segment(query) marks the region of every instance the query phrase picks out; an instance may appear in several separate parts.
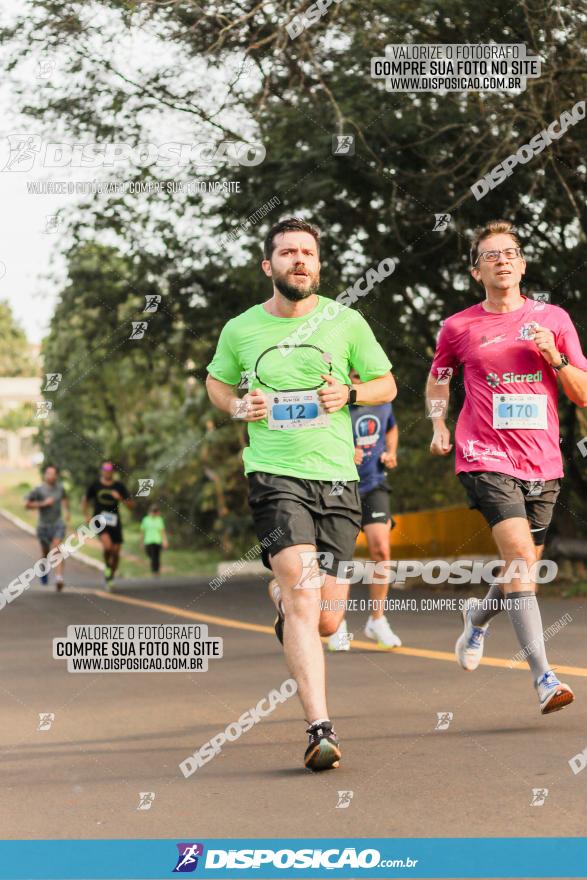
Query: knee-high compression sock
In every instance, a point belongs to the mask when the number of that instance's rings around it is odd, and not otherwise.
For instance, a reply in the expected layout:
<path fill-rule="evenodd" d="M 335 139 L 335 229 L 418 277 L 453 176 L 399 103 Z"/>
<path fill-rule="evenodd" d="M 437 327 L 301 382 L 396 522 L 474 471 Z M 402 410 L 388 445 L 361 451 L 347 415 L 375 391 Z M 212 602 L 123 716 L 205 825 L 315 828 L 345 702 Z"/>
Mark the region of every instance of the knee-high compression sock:
<path fill-rule="evenodd" d="M 481 627 L 486 625 L 491 619 L 502 611 L 505 607 L 503 601 L 504 595 L 496 582 L 490 585 L 489 589 L 486 595 L 472 611 L 470 615 L 471 622 L 474 626 Z"/>
<path fill-rule="evenodd" d="M 541 615 L 536 596 L 533 591 L 524 591 L 512 592 L 507 595 L 508 605 L 508 613 L 524 655 L 528 662 L 535 682 L 542 677 L 549 668 L 546 656 Z"/>

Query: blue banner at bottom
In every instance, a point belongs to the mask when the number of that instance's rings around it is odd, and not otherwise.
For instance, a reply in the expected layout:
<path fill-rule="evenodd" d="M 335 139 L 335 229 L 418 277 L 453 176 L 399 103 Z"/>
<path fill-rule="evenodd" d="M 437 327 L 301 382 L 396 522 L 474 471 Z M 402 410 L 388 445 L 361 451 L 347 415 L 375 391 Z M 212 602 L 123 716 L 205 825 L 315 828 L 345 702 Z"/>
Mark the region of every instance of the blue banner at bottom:
<path fill-rule="evenodd" d="M 505 878 L 587 878 L 587 837 L 573 838 L 425 838 L 259 839 L 95 840 L 40 840 L 0 841 L 0 880 L 159 880 L 183 875 L 195 878 L 356 878 Z"/>

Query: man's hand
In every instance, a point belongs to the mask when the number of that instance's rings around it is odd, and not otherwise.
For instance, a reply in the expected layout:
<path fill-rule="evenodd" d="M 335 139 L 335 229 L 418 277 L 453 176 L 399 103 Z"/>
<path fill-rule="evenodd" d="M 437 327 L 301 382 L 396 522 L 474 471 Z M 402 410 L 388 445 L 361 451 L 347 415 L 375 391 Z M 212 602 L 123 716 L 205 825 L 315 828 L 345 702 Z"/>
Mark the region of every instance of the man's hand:
<path fill-rule="evenodd" d="M 267 404 L 265 396 L 261 389 L 255 389 L 242 397 L 233 401 L 231 407 L 231 418 L 248 422 L 259 421 L 267 417 Z"/>
<path fill-rule="evenodd" d="M 319 390 L 318 395 L 321 403 L 324 409 L 327 413 L 332 413 L 341 409 L 347 404 L 349 396 L 349 385 L 342 384 L 329 374 L 324 374 L 320 376 L 327 383 L 327 387 Z"/>
<path fill-rule="evenodd" d="M 543 358 L 552 366 L 558 366 L 561 362 L 561 356 L 556 347 L 553 331 L 534 323 L 534 331 L 533 340 Z"/>
<path fill-rule="evenodd" d="M 112 498 L 119 501 L 123 499 L 120 493 L 116 490 L 111 490 L 110 495 L 111 493 Z"/>
<path fill-rule="evenodd" d="M 390 451 L 384 451 L 380 456 L 380 460 L 386 469 L 391 469 L 397 467 L 397 458 L 396 454 Z"/>
<path fill-rule="evenodd" d="M 430 447 L 431 454 L 441 456 L 446 455 L 451 451 L 453 447 L 450 441 L 450 430 L 445 426 L 434 428 L 433 438 Z"/>
<path fill-rule="evenodd" d="M 364 450 L 359 447 L 355 447 L 354 457 L 354 461 L 355 465 L 361 465 L 363 461 L 364 455 Z"/>
<path fill-rule="evenodd" d="M 50 496 L 41 502 L 40 502 L 39 506 L 42 507 L 49 507 L 53 505 L 55 500 L 54 497 Z"/>

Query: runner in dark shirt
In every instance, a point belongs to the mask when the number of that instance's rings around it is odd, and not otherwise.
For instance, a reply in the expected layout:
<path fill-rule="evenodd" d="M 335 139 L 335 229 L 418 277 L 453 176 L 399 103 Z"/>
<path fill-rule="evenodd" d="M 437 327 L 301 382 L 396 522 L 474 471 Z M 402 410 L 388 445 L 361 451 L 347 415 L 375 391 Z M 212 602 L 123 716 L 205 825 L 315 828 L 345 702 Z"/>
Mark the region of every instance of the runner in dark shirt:
<path fill-rule="evenodd" d="M 105 566 L 104 573 L 107 585 L 109 589 L 119 563 L 121 547 L 123 540 L 122 526 L 119 513 L 119 502 L 123 502 L 128 508 L 134 507 L 134 503 L 127 488 L 124 483 L 113 478 L 114 467 L 111 461 L 103 461 L 101 467 L 100 478 L 89 486 L 82 501 L 82 507 L 87 520 L 91 518 L 89 513 L 90 503 L 93 507 L 93 516 L 100 515 L 105 523 L 105 527 L 99 535 L 103 548 Z"/>
<path fill-rule="evenodd" d="M 370 559 L 375 562 L 389 561 L 390 557 L 390 532 L 393 522 L 390 512 L 389 496 L 390 492 L 387 482 L 387 471 L 397 466 L 398 430 L 391 403 L 371 406 L 357 405 L 349 407 L 353 428 L 355 447 L 355 460 L 360 478 L 359 491 L 362 507 L 362 528 L 367 539 Z M 375 640 L 380 647 L 389 649 L 401 646 L 401 640 L 392 629 L 384 613 L 389 584 L 387 575 L 373 574 L 373 582 L 369 584 L 369 616 L 364 631 L 367 638 Z M 337 631 L 329 638 L 328 646 L 331 651 L 345 651 L 351 649 L 346 620 L 344 618 Z M 353 384 L 361 383 L 358 373 L 351 371 L 350 378 Z"/>

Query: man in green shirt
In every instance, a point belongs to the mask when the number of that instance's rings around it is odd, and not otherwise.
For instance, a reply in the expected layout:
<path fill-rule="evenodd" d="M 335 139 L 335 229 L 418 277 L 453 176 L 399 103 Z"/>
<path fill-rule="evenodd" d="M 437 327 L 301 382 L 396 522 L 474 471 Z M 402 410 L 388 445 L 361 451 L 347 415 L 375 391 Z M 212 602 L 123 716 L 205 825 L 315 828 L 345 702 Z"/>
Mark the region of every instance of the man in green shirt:
<path fill-rule="evenodd" d="M 312 771 L 337 767 L 342 753 L 326 707 L 324 655 L 320 638 L 334 633 L 344 614 L 349 581 L 336 576 L 351 558 L 362 519 L 349 403 L 374 405 L 392 401 L 397 393 L 390 362 L 363 316 L 346 306 L 344 295 L 334 301 L 318 295 L 320 232 L 306 222 L 292 217 L 271 227 L 264 244 L 263 272 L 273 282 L 273 297 L 230 320 L 223 328 L 214 357 L 208 367 L 207 390 L 213 405 L 248 424 L 249 445 L 242 454 L 249 483 L 249 500 L 257 534 L 264 547 L 262 560 L 275 576 L 269 592 L 277 608 L 276 633 L 284 645 L 286 661 L 297 685 L 308 726 L 309 744 L 303 761 Z M 244 375 L 248 378 L 248 391 L 241 400 L 236 391 Z M 352 387 L 348 377 L 354 367 L 364 382 Z"/>

